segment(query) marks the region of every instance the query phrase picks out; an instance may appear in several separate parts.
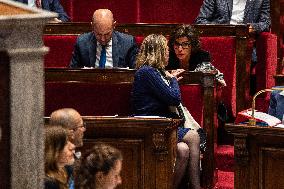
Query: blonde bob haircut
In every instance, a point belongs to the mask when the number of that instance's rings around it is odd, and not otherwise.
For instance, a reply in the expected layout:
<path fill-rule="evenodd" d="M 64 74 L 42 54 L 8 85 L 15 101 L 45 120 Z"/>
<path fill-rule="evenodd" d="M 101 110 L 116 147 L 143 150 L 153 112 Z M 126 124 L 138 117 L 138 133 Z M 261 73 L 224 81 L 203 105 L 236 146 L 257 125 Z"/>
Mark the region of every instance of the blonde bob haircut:
<path fill-rule="evenodd" d="M 138 69 L 142 66 L 147 65 L 145 66 L 150 66 L 159 69 L 164 69 L 167 62 L 168 61 L 166 57 L 167 45 L 167 39 L 162 35 L 154 34 L 150 34 L 144 39 L 140 48 L 140 50 L 137 56 L 136 67 L 136 69 Z"/>

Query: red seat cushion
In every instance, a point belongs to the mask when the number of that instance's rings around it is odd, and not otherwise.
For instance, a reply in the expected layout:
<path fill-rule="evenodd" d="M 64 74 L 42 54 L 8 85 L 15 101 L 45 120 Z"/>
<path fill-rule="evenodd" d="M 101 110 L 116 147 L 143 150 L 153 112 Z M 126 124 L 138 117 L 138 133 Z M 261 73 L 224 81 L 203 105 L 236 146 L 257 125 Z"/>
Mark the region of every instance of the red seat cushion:
<path fill-rule="evenodd" d="M 160 1 L 154 0 L 150 0 L 146 1 L 140 1 L 139 11 L 139 20 L 136 22 L 147 23 L 193 23 L 195 19 L 198 15 L 200 8 L 203 2 L 203 0 L 189 0 L 185 1 L 183 0 L 164 0 Z"/>
<path fill-rule="evenodd" d="M 274 78 L 272 76 L 276 74 L 277 62 L 277 37 L 276 35 L 269 32 L 262 32 L 257 39 L 256 43 L 257 55 L 257 61 L 258 61 L 255 69 L 256 71 L 257 91 L 267 88 L 270 88 L 275 85 Z"/>
<path fill-rule="evenodd" d="M 180 87 L 181 91 L 182 101 L 185 107 L 187 107 L 187 108 L 195 120 L 202 126 L 203 126 L 203 121 L 202 123 L 203 117 L 203 108 L 204 110 L 203 97 L 202 88 L 201 86 L 196 84 L 197 85 L 181 85 Z"/>
<path fill-rule="evenodd" d="M 224 78 L 226 82 L 227 86 L 223 88 L 218 88 L 218 94 L 220 94 L 219 100 L 223 101 L 226 106 L 227 106 L 229 115 L 235 117 L 236 115 L 236 58 L 235 39 L 232 37 L 201 37 L 202 48 L 208 51 L 211 56 L 211 60 L 212 64 L 224 74 Z"/>
<path fill-rule="evenodd" d="M 44 64 L 46 68 L 50 67 L 65 68 L 69 66 L 71 60 L 72 54 L 77 37 L 77 35 L 44 35 L 43 37 L 44 45 L 48 47 L 49 47 L 49 52 L 45 56 L 44 60 Z"/>
<path fill-rule="evenodd" d="M 135 23 L 137 22 L 137 18 L 139 15 L 138 6 L 140 1 L 136 1 L 122 0 L 114 0 L 110 1 L 100 0 L 73 0 L 73 21 L 76 22 L 91 22 L 93 13 L 96 9 L 106 8 L 111 10 L 114 16 L 114 19 L 120 23 Z"/>

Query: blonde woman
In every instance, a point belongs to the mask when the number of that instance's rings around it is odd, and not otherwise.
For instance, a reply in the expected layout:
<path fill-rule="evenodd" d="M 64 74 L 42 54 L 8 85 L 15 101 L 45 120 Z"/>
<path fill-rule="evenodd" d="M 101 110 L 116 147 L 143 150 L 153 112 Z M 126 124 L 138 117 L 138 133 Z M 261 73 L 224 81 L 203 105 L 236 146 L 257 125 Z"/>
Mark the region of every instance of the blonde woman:
<path fill-rule="evenodd" d="M 135 74 L 132 95 L 134 115 L 141 116 L 150 116 L 177 117 L 177 115 L 171 112 L 169 108 L 171 106 L 178 106 L 181 102 L 181 96 L 178 81 L 183 78 L 179 76 L 185 70 L 181 69 L 174 70 L 172 73 L 165 71 L 165 67 L 168 62 L 168 48 L 165 36 L 153 34 L 146 37 L 143 42 L 139 53 L 137 57 L 137 61 L 136 66 L 138 70 Z M 173 188 L 178 188 L 185 173 L 188 173 L 189 177 L 189 188 L 194 189 L 200 189 L 200 184 L 199 165 L 200 151 L 199 147 L 200 143 L 200 139 L 198 134 L 196 131 L 181 127 L 178 130 L 177 159 L 175 164 Z"/>

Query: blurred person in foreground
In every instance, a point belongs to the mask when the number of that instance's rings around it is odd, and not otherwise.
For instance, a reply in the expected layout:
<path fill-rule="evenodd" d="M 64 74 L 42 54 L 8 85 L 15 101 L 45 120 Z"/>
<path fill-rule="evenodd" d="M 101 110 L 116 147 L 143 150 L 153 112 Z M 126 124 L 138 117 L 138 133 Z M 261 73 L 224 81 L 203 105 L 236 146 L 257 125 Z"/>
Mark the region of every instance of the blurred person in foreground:
<path fill-rule="evenodd" d="M 69 189 L 70 185 L 72 181 L 72 166 L 75 160 L 74 157 L 75 145 L 70 142 L 68 136 L 68 131 L 60 126 L 49 126 L 49 125 L 45 127 L 45 168 L 44 189 Z"/>
<path fill-rule="evenodd" d="M 117 149 L 111 146 L 104 144 L 97 144 L 82 157 L 79 162 L 76 163 L 74 172 L 75 174 L 75 189 L 114 189 L 123 182 L 120 175 L 122 167 L 122 156 L 121 152 Z"/>

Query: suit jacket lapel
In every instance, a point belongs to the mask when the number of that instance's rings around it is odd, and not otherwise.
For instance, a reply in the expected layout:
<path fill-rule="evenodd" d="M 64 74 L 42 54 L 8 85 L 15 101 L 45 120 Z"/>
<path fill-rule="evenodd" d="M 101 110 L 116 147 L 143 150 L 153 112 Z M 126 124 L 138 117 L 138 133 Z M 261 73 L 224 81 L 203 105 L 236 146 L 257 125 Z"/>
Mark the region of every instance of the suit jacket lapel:
<path fill-rule="evenodd" d="M 113 63 L 113 67 L 118 67 L 119 59 L 119 49 L 121 48 L 119 43 L 118 42 L 117 36 L 116 36 L 115 32 L 113 32 L 112 37 L 112 53 Z"/>
<path fill-rule="evenodd" d="M 89 53 L 90 67 L 96 67 L 95 62 L 96 64 L 96 55 L 97 41 L 94 34 L 92 32 L 92 36 L 89 42 Z"/>

